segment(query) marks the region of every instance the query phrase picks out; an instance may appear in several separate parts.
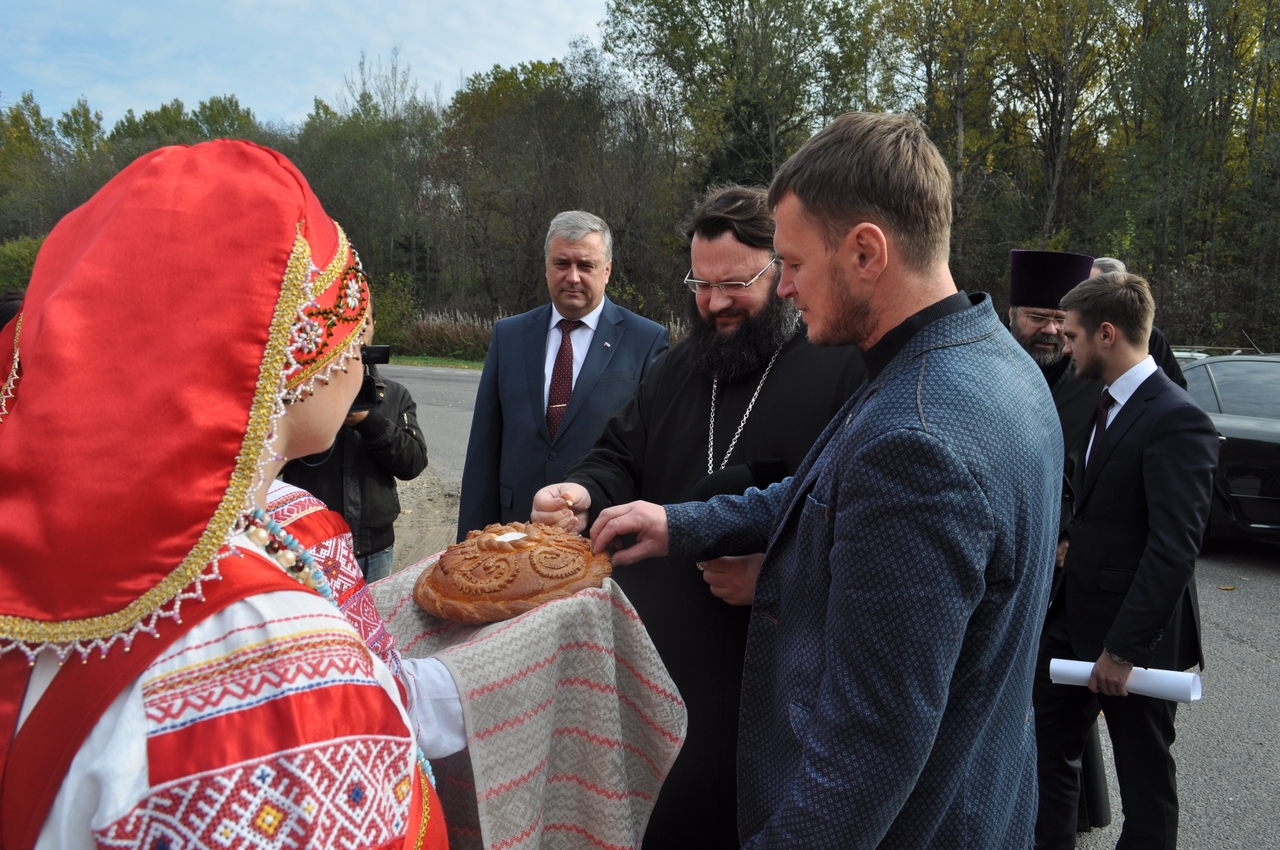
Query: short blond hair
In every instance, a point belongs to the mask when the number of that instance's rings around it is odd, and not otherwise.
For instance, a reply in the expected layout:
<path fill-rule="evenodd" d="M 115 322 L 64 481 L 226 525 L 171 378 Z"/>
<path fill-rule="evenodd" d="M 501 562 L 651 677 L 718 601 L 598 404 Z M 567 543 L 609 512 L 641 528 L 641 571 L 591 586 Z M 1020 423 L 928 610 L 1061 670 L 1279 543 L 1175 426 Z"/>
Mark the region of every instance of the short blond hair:
<path fill-rule="evenodd" d="M 841 115 L 802 146 L 778 171 L 769 190 L 769 204 L 775 207 L 787 193 L 794 193 L 806 212 L 821 222 L 827 247 L 832 250 L 854 225 L 868 221 L 884 229 L 898 243 L 905 267 L 923 274 L 948 259 L 952 208 L 952 181 L 950 171 L 919 120 L 912 115 L 854 112 Z"/>
<path fill-rule="evenodd" d="M 1073 288 L 1061 300 L 1059 309 L 1076 314 L 1080 324 L 1091 338 L 1103 322 L 1110 322 L 1132 345 L 1147 348 L 1154 316 L 1155 306 L 1148 282 L 1140 276 L 1123 272 L 1109 272 L 1092 277 Z"/>

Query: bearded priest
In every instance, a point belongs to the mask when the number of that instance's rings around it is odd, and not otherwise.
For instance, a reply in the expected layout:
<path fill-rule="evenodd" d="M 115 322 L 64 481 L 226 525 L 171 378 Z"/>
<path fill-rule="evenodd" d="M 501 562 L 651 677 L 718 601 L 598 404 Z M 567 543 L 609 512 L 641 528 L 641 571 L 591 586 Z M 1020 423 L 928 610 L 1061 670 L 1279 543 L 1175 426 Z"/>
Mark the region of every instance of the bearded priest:
<path fill-rule="evenodd" d="M 773 251 L 774 217 L 763 189 L 730 186 L 710 190 L 688 218 L 684 231 L 690 242 L 691 268 L 686 278 L 692 331 L 650 369 L 636 395 L 609 422 L 592 450 L 568 469 L 567 482 L 546 487 L 535 496 L 533 519 L 582 530 L 605 508 L 639 499 L 661 503 L 697 500 L 764 487 L 793 474 L 824 427 L 866 377 L 861 355 L 854 346 L 814 347 L 793 304 L 778 296 L 779 264 Z M 762 554 L 702 561 L 664 557 L 614 569 L 613 577 L 633 603 L 689 709 L 686 742 L 658 798 L 645 835 L 645 847 L 738 848 L 736 817 L 736 746 L 743 663 L 755 578 Z"/>

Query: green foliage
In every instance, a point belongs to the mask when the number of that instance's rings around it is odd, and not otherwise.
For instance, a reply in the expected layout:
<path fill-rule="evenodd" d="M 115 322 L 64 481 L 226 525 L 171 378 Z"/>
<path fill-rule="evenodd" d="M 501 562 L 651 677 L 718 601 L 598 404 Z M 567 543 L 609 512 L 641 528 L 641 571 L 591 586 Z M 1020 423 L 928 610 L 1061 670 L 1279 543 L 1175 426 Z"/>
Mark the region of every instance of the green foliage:
<path fill-rule="evenodd" d="M 130 159 L 161 146 L 173 144 L 191 144 L 214 138 L 257 139 L 264 131 L 250 109 L 240 105 L 235 95 L 222 95 L 200 101 L 195 110 L 188 111 L 180 99 L 175 99 L 152 110 L 145 110 L 139 118 L 132 109 L 116 122 L 107 140 Z"/>
<path fill-rule="evenodd" d="M 82 98 L 57 121 L 58 134 L 72 157 L 80 163 L 90 160 L 101 150 L 105 142 L 101 111 L 90 111 L 86 98 Z"/>
<path fill-rule="evenodd" d="M 20 237 L 0 244 L 0 292 L 23 290 L 28 286 L 39 249 L 44 242 L 44 238 Z"/>
<path fill-rule="evenodd" d="M 180 99 L 176 99 L 155 109 L 144 111 L 141 117 L 137 117 L 131 108 L 114 126 L 109 137 L 111 143 L 136 142 L 148 142 L 156 146 L 193 141 L 200 139 L 200 127 L 188 112 Z"/>
<path fill-rule="evenodd" d="M 818 118 L 833 115 L 852 102 L 866 102 L 864 76 L 853 74 L 871 47 L 865 19 L 849 4 L 828 0 L 748 0 L 730 4 L 715 0 L 611 0 L 604 26 L 606 48 L 624 59 L 653 88 L 672 91 L 690 127 L 690 141 L 702 160 L 701 182 L 767 183 L 778 166 L 809 136 Z"/>
<path fill-rule="evenodd" d="M 617 85 L 618 71 L 602 54 L 580 46 L 567 62 L 532 63 L 472 76 L 443 113 L 444 132 L 436 176 L 443 186 L 457 187 L 455 196 L 441 196 L 443 234 L 467 253 L 465 265 L 444 257 L 446 275 L 487 301 L 486 310 L 520 311 L 544 302 L 546 296 L 543 244 L 548 223 L 560 210 L 584 209 L 604 217 L 614 233 L 614 281 L 634 281 L 634 286 L 610 289 L 628 307 L 665 305 L 684 247 L 672 245 L 675 229 L 687 201 L 679 196 L 682 168 L 672 155 L 673 143 L 657 120 L 656 102 Z"/>
<path fill-rule="evenodd" d="M 33 158 L 37 157 L 44 151 L 55 145 L 57 141 L 54 121 L 44 116 L 31 91 L 22 93 L 20 100 L 8 109 L 6 114 L 4 147 L 7 156 Z"/>
<path fill-rule="evenodd" d="M 60 117 L 44 116 L 31 91 L 0 108 L 0 240 L 40 236 L 135 157 L 159 145 L 224 136 L 258 139 L 292 158 L 358 249 L 379 298 L 379 339 L 402 349 L 483 357 L 489 317 L 522 311 L 546 300 L 542 242 L 551 217 L 565 209 L 587 209 L 607 219 L 614 233 L 613 300 L 658 319 L 684 315 L 687 249 L 678 224 L 710 182 L 768 183 L 778 165 L 823 124 L 847 108 L 911 111 L 923 120 L 953 174 L 952 276 L 963 289 L 990 291 L 1001 307 L 1006 299 L 1010 247 L 1045 247 L 1118 257 L 1153 283 L 1161 328 L 1178 344 L 1243 344 L 1242 328 L 1269 350 L 1280 349 L 1280 4 L 1270 0 L 894 0 L 610 0 L 600 49 L 580 40 L 561 59 L 495 68 L 467 78 L 449 100 L 421 95 L 399 56 L 360 62 L 336 100 L 320 100 L 300 126 L 264 126 L 232 95 L 213 96 L 189 112 L 179 100 L 120 119 L 105 135 L 101 116 L 82 100 Z"/>
<path fill-rule="evenodd" d="M 113 127 L 109 134 L 104 132 L 103 117 L 83 98 L 56 119 L 44 116 L 32 92 L 24 92 L 18 102 L 0 111 L 0 239 L 46 234 L 64 214 L 81 204 L 133 159 L 161 145 L 196 142 L 215 137 L 261 138 L 267 134 L 248 109 L 240 106 L 235 96 L 212 97 L 200 103 L 195 112 L 188 112 L 179 99 L 137 116 L 131 109 Z"/>
<path fill-rule="evenodd" d="M 391 345 L 397 351 L 403 350 L 408 334 L 416 324 L 419 311 L 414 295 L 413 277 L 403 272 L 394 272 L 381 279 L 371 280 L 370 284 L 375 305 L 375 343 Z"/>
<path fill-rule="evenodd" d="M 191 115 L 192 122 L 204 138 L 243 138 L 252 139 L 260 132 L 260 128 L 251 110 L 241 106 L 234 95 L 213 96 L 206 101 L 201 101 Z"/>
<path fill-rule="evenodd" d="M 464 360 L 453 358 L 416 355 L 393 355 L 390 362 L 394 365 L 404 365 L 462 369 L 480 371 L 483 367 L 483 361 Z"/>

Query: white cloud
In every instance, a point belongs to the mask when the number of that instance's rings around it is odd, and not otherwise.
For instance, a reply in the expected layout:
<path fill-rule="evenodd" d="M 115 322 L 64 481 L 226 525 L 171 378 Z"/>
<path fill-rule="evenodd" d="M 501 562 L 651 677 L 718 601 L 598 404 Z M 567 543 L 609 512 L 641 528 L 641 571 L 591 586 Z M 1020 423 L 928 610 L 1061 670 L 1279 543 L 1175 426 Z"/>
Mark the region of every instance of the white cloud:
<path fill-rule="evenodd" d="M 46 114 L 58 115 L 82 95 L 104 115 L 108 128 L 130 108 L 140 112 L 178 97 L 190 106 L 213 95 L 234 94 L 262 120 L 300 121 L 311 108 L 313 97 L 335 100 L 347 75 L 354 74 L 362 49 L 369 58 L 386 57 L 399 45 L 401 62 L 409 66 L 422 94 L 430 94 L 438 83 L 448 98 L 461 77 L 500 65 L 564 57 L 570 40 L 583 34 L 595 37 L 608 0 L 547 0 L 537 3 L 503 0 L 464 3 L 439 0 L 357 0 L 348 3 L 331 0 L 242 0 L 202 4 L 157 0 L 127 3 L 105 3 L 88 0 L 47 0 L 38 4 L 12 4 L 6 11 L 7 50 L 0 52 L 0 103 L 8 104 L 30 89 Z"/>

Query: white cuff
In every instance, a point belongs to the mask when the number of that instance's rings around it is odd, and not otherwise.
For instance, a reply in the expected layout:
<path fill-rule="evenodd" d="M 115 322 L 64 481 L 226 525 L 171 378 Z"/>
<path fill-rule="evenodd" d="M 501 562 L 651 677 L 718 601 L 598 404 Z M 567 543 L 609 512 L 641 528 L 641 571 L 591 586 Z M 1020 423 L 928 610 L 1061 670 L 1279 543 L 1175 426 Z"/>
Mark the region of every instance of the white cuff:
<path fill-rule="evenodd" d="M 402 658 L 402 679 L 407 695 L 407 709 L 413 723 L 418 744 L 428 758 L 442 758 L 462 750 L 467 746 L 467 741 L 460 697 L 456 686 L 446 667 L 436 658 Z"/>

